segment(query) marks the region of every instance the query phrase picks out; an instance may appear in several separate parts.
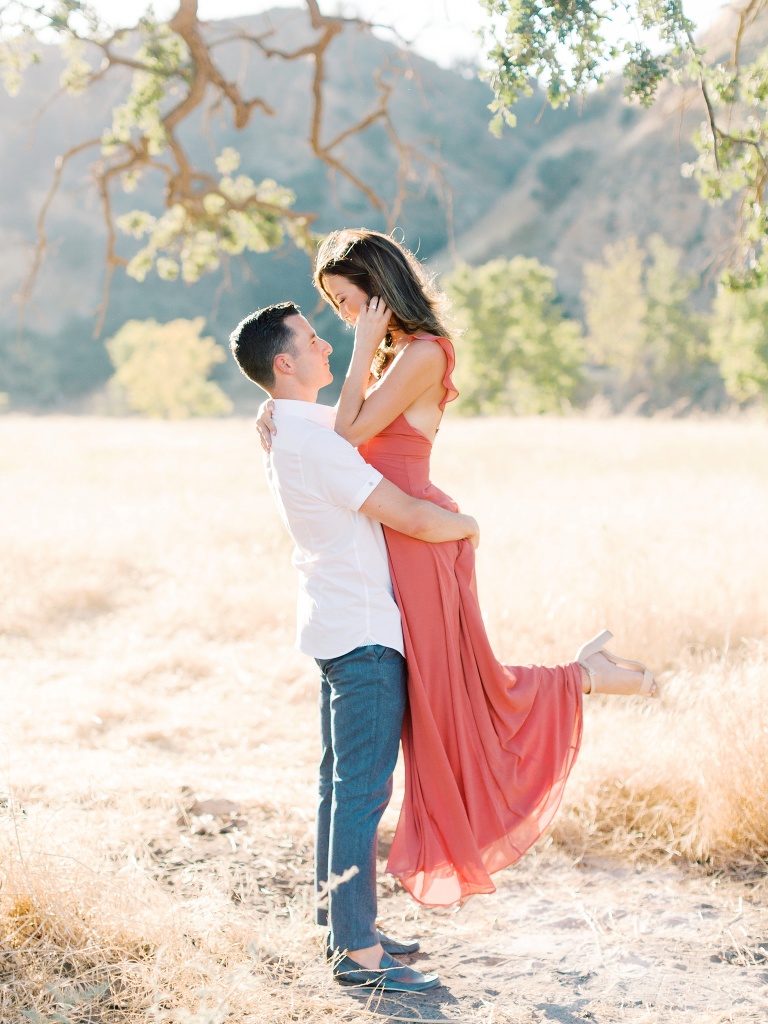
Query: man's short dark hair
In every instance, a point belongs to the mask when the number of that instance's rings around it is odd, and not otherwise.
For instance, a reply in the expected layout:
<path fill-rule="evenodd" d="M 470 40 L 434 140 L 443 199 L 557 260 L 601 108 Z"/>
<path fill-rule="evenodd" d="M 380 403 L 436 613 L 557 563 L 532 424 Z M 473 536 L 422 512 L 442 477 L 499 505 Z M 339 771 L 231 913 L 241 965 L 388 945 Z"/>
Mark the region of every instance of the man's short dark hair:
<path fill-rule="evenodd" d="M 265 390 L 269 391 L 276 384 L 273 364 L 276 356 L 282 353 L 296 355 L 293 332 L 285 322 L 288 317 L 301 314 L 299 308 L 294 303 L 284 302 L 258 310 L 242 320 L 230 335 L 230 348 L 242 372 Z"/>

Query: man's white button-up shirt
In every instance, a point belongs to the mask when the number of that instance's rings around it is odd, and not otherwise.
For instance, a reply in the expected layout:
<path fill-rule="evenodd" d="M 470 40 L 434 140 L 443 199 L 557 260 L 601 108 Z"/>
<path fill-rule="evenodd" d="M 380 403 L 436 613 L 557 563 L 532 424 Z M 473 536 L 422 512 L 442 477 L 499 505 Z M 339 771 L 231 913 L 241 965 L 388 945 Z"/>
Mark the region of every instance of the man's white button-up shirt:
<path fill-rule="evenodd" d="M 269 484 L 282 517 L 296 545 L 292 560 L 299 573 L 296 647 L 312 657 L 326 659 L 340 656 L 360 646 L 377 643 L 404 653 L 400 615 L 393 594 L 384 538 L 380 523 L 357 511 L 382 479 L 382 475 L 364 461 L 355 448 L 334 432 L 335 409 L 302 401 L 282 399 L 274 402 L 277 434 L 273 436 L 271 452 L 264 460 Z"/>

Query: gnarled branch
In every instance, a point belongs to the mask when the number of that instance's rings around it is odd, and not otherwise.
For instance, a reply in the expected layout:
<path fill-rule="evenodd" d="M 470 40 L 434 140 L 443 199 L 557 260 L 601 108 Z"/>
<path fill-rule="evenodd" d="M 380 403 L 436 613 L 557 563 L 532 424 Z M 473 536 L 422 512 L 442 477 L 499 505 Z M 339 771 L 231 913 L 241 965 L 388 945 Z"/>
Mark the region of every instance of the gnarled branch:
<path fill-rule="evenodd" d="M 103 58 L 100 68 L 80 75 L 85 89 L 104 79 L 117 66 L 165 83 L 161 92 L 167 96 L 170 84 L 182 89 L 182 97 L 169 109 L 158 113 L 157 129 L 170 160 L 158 161 L 158 140 L 136 124 L 130 140 L 118 132 L 93 170 L 107 232 L 105 286 L 97 317 L 97 334 L 103 326 L 114 271 L 128 262 L 116 252 L 118 239 L 112 192 L 115 182 L 123 175 L 139 174 L 149 166 L 161 169 L 165 178 L 164 204 L 167 210 L 180 206 L 187 212 L 191 231 L 198 222 L 203 230 L 210 230 L 217 217 L 209 211 L 213 198 L 222 224 L 228 214 L 263 215 L 272 223 L 292 224 L 304 232 L 317 215 L 288 208 L 285 198 L 261 198 L 254 189 L 244 198 L 223 188 L 214 175 L 196 167 L 178 130 L 193 114 L 211 103 L 230 109 L 235 129 L 242 130 L 250 123 L 255 109 L 270 117 L 276 112 L 262 96 L 245 97 L 239 85 L 228 77 L 214 59 L 214 50 L 225 42 L 240 40 L 253 46 L 267 59 L 295 60 L 308 57 L 313 61 L 310 122 L 307 140 L 312 153 L 364 195 L 372 207 L 387 216 L 390 226 L 402 208 L 406 182 L 420 153 L 399 139 L 389 111 L 393 83 L 376 74 L 378 97 L 373 108 L 326 143 L 322 137 L 328 48 L 347 26 L 370 30 L 372 24 L 364 19 L 323 15 L 318 0 L 304 0 L 315 39 L 291 51 L 270 45 L 274 30 L 257 35 L 236 31 L 208 41 L 198 16 L 198 0 L 178 0 L 178 8 L 165 26 L 185 44 L 184 56 L 151 62 L 151 48 L 131 58 L 115 52 L 115 44 L 129 32 L 152 31 L 151 22 L 92 36 L 56 22 L 44 5 L 34 8 L 40 18 L 49 18 L 61 36 L 96 46 Z M 344 143 L 379 123 L 384 124 L 398 157 L 398 193 L 390 205 L 347 165 L 339 150 Z M 104 141 L 97 138 L 76 146 L 62 155 L 38 220 L 38 234 L 34 259 L 18 296 L 21 309 L 29 302 L 44 258 L 47 243 L 45 223 L 66 166 L 73 155 Z M 153 46 L 161 37 L 148 36 Z"/>

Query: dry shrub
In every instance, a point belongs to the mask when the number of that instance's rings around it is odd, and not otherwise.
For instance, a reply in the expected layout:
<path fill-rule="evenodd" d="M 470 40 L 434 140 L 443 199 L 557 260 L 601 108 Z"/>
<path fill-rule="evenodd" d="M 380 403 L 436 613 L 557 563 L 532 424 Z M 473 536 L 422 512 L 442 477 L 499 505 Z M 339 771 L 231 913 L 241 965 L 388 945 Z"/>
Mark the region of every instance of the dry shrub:
<path fill-rule="evenodd" d="M 752 644 L 724 661 L 670 678 L 662 707 L 635 705 L 619 709 L 607 700 L 594 709 L 587 704 L 586 735 L 582 759 L 566 798 L 566 809 L 554 827 L 553 838 L 570 850 L 608 853 L 642 859 L 678 858 L 725 867 L 760 863 L 768 857 L 768 710 L 764 695 L 768 666 L 768 652 L 764 646 Z"/>
<path fill-rule="evenodd" d="M 234 904 L 226 887 L 218 885 L 216 872 L 196 877 L 194 898 L 181 901 L 168 895 L 150 876 L 151 865 L 95 848 L 95 837 L 45 837 L 45 853 L 37 852 L 22 821 L 16 829 L 7 814 L 0 826 L 0 1021 L 81 1024 L 151 1021 L 184 1024 L 217 1024 L 231 1018 L 247 1024 L 252 1021 L 327 1020 L 331 1009 L 321 989 L 328 983 L 316 931 L 296 907 L 290 913 L 259 915 Z"/>
<path fill-rule="evenodd" d="M 64 1020 L 68 1024 L 105 1019 L 110 1013 L 123 1020 L 133 1010 L 151 1005 L 156 984 L 150 965 L 157 953 L 161 936 L 155 927 L 148 935 L 131 920 L 130 910 L 141 906 L 141 895 L 129 900 L 124 884 L 105 885 L 76 858 L 57 853 L 55 844 L 47 843 L 49 854 L 26 862 L 10 829 L 2 837 L 3 872 L 0 893 L 0 944 L 5 985 L 0 987 L 2 1020 Z"/>
<path fill-rule="evenodd" d="M 710 830 L 710 846 L 712 859 L 725 863 L 738 859 L 768 858 L 768 704 L 765 697 L 768 674 L 768 648 L 761 647 L 758 655 L 728 672 L 724 666 L 712 674 L 713 706 L 706 716 L 708 735 L 703 742 L 711 742 L 712 758 L 708 760 L 705 746 L 700 747 L 700 760 L 709 767 L 709 776 L 705 783 L 707 820 Z"/>

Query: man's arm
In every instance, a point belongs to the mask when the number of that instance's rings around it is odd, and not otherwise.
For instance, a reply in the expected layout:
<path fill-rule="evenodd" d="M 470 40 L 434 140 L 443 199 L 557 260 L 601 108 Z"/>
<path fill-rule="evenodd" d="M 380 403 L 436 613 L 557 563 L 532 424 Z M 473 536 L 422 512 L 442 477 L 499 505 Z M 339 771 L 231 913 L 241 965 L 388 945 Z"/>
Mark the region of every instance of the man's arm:
<path fill-rule="evenodd" d="M 431 502 L 409 496 L 388 480 L 382 479 L 358 510 L 364 514 L 404 534 L 426 542 L 437 543 L 468 538 L 476 549 L 479 542 L 479 526 L 473 517 L 445 509 Z"/>

